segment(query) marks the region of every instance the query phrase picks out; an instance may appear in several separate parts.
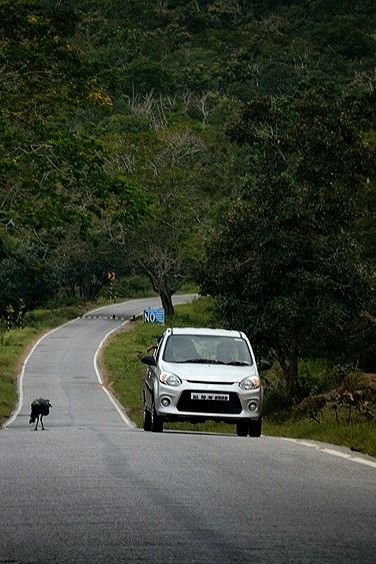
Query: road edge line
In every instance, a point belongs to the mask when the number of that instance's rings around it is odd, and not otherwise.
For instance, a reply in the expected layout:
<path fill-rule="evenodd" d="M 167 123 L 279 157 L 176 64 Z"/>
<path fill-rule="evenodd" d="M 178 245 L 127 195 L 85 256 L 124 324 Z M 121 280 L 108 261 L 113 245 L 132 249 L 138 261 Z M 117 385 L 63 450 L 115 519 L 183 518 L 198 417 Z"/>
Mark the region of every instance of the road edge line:
<path fill-rule="evenodd" d="M 94 355 L 93 361 L 94 367 L 97 377 L 98 382 L 101 388 L 113 405 L 123 421 L 128 427 L 132 428 L 136 428 L 136 424 L 127 416 L 123 409 L 118 402 L 111 392 L 106 387 L 101 374 L 98 361 L 98 356 L 102 349 L 104 344 L 111 335 L 116 332 L 121 330 L 124 326 L 128 324 L 132 320 L 127 320 L 120 325 L 121 326 L 116 327 L 108 332 L 103 338 L 98 347 Z"/>
<path fill-rule="evenodd" d="M 303 439 L 303 440 L 286 437 L 278 437 L 278 438 L 303 446 L 317 450 L 322 453 L 348 460 L 360 464 L 371 467 L 376 469 L 376 461 L 374 462 L 371 460 L 354 455 L 342 452 L 333 448 L 326 448 L 328 447 L 317 445 L 319 444 L 309 442 Z"/>

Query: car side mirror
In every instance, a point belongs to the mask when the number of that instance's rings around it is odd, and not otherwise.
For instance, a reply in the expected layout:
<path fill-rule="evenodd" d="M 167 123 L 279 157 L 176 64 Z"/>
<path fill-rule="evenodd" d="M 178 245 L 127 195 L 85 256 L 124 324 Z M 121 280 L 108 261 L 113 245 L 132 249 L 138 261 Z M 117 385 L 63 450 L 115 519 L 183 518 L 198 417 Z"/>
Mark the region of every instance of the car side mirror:
<path fill-rule="evenodd" d="M 270 362 L 264 359 L 261 359 L 259 363 L 258 362 L 258 367 L 261 372 L 269 370 L 272 366 Z"/>
<path fill-rule="evenodd" d="M 141 362 L 149 366 L 156 366 L 156 361 L 154 357 L 152 356 L 145 356 L 141 358 Z"/>

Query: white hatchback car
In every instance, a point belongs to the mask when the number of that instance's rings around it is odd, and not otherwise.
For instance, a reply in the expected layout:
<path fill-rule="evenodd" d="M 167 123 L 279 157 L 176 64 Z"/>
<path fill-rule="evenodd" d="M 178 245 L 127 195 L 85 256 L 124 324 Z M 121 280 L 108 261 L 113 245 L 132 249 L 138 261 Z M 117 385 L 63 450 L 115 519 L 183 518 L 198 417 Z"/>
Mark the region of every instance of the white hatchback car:
<path fill-rule="evenodd" d="M 143 396 L 144 404 L 144 422 L 143 427 L 145 431 L 161 432 L 165 421 L 189 421 L 195 423 L 207 420 L 221 421 L 236 424 L 236 431 L 239 436 L 249 436 L 257 437 L 261 435 L 262 419 L 263 388 L 250 342 L 243 332 L 218 329 L 196 328 L 168 328 L 160 338 L 152 356 L 145 356 L 140 360 L 148 366 L 144 382 Z M 271 365 L 266 361 L 261 361 L 260 370 L 268 369 Z"/>

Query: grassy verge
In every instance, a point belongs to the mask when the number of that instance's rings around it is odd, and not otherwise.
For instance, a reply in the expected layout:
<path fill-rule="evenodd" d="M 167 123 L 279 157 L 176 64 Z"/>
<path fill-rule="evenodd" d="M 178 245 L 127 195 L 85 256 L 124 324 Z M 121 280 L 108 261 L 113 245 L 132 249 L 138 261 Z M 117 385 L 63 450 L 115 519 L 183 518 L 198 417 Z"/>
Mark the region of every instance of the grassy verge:
<path fill-rule="evenodd" d="M 355 451 L 371 455 L 376 457 L 376 430 L 375 425 L 364 421 L 359 421 L 348 425 L 344 423 L 337 425 L 329 416 L 319 423 L 302 419 L 298 421 L 291 420 L 285 421 L 280 424 L 270 419 L 265 424 L 265 430 L 269 435 L 315 440 L 347 447 Z"/>
<path fill-rule="evenodd" d="M 136 322 L 125 332 L 119 333 L 112 338 L 105 350 L 101 362 L 108 383 L 119 400 L 126 408 L 129 416 L 138 426 L 142 427 L 142 387 L 145 368 L 140 361 L 141 357 L 146 354 L 149 347 L 155 343 L 158 336 L 163 332 L 164 327 L 145 325 L 141 322 Z M 289 417 L 288 412 L 284 412 L 281 417 L 271 415 L 264 417 L 263 434 L 268 435 L 310 439 L 345 446 L 376 457 L 376 431 L 374 423 L 363 421 L 356 421 L 347 425 L 346 409 L 339 416 L 338 425 L 331 411 L 325 412 L 320 423 L 309 420 L 305 417 Z M 200 299 L 192 304 L 177 307 L 173 326 L 211 326 L 210 317 L 210 301 Z M 234 425 L 215 423 L 210 423 L 194 425 L 183 423 L 177 424 L 167 424 L 165 428 L 177 428 L 187 430 L 222 432 L 235 433 Z M 317 369 L 323 370 L 320 365 Z"/>
<path fill-rule="evenodd" d="M 25 318 L 24 327 L 21 329 L 13 329 L 9 331 L 0 331 L 0 427 L 14 410 L 17 403 L 17 377 L 20 372 L 23 360 L 34 342 L 43 334 L 47 331 L 58 326 L 71 319 L 81 314 L 88 309 L 87 306 L 74 306 L 76 307 L 62 308 L 51 310 L 36 310 L 28 314 Z"/>

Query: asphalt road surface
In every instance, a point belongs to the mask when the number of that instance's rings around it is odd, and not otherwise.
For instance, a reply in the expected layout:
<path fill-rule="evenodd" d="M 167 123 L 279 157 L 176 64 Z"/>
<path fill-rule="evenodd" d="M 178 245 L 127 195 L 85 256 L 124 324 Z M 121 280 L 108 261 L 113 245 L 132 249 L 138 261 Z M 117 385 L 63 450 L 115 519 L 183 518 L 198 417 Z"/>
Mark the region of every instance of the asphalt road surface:
<path fill-rule="evenodd" d="M 45 337 L 33 351 L 26 364 L 22 380 L 20 409 L 0 433 L 0 562 L 45 563 L 150 562 L 242 562 L 246 563 L 351 562 L 376 562 L 376 460 L 350 453 L 344 449 L 266 437 L 254 439 L 228 435 L 174 432 L 146 433 L 134 427 L 116 404 L 111 402 L 98 378 L 93 359 L 105 336 L 123 323 L 123 319 L 138 314 L 148 305 L 160 305 L 156 300 L 139 300 L 99 310 L 94 316 L 78 319 Z M 34 432 L 28 421 L 30 401 L 40 396 L 49 398 L 54 406 L 45 422 L 46 431 Z"/>

